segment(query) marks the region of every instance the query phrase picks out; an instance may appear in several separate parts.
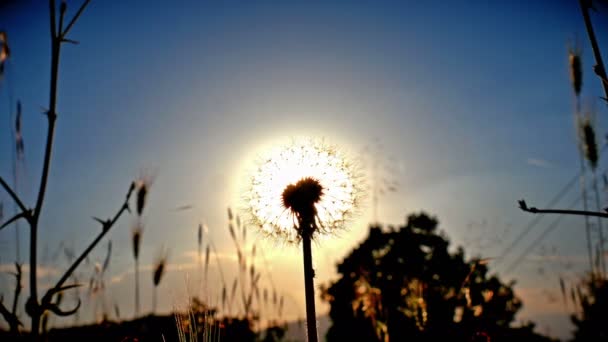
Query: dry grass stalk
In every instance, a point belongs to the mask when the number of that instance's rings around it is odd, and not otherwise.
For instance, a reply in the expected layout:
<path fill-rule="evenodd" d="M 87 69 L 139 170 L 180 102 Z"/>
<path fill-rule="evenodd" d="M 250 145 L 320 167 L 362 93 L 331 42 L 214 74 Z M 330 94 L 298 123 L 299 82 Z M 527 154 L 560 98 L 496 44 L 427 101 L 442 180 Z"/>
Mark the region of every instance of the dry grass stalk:
<path fill-rule="evenodd" d="M 135 274 L 135 304 L 134 313 L 135 317 L 139 316 L 140 308 L 140 302 L 139 279 L 139 259 L 140 247 L 144 228 L 143 224 L 139 218 L 137 220 L 131 231 L 132 243 L 132 247 L 134 260 Z"/>
<path fill-rule="evenodd" d="M 152 278 L 154 287 L 153 298 L 153 308 L 152 312 L 156 312 L 157 298 L 157 288 L 161 281 L 166 270 L 168 259 L 168 251 L 163 248 L 160 253 L 154 265 L 153 274 Z"/>

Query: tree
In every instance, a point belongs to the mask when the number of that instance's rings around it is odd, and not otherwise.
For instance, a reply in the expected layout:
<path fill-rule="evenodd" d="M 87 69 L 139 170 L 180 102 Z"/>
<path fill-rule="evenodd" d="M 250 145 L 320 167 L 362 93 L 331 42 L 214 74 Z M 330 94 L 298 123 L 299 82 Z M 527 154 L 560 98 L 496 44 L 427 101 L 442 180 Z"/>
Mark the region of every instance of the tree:
<path fill-rule="evenodd" d="M 462 247 L 451 253 L 448 249 L 450 241 L 437 230 L 438 220 L 424 213 L 408 215 L 406 224 L 398 229 L 391 228 L 386 230 L 378 226 L 370 227 L 369 236 L 338 265 L 339 279 L 323 289 L 323 299 L 331 304 L 330 316 L 332 323 L 327 335 L 327 341 L 361 340 L 372 341 L 397 341 L 436 340 L 448 337 L 452 340 L 463 341 L 479 340 L 505 341 L 521 338 L 534 341 L 551 340 L 534 333 L 532 323 L 518 329 L 510 326 L 522 304 L 513 291 L 514 282 L 505 284 L 495 275 L 489 275 L 487 260 L 473 259 L 467 262 Z"/>
<path fill-rule="evenodd" d="M 583 289 L 577 285 L 577 291 L 573 292 L 573 299 L 578 299 L 574 302 L 579 306 L 580 311 L 572 315 L 571 319 L 576 328 L 573 341 L 608 341 L 608 327 L 606 324 L 606 313 L 605 311 L 608 306 L 608 281 L 604 278 L 592 277 L 582 280 Z"/>

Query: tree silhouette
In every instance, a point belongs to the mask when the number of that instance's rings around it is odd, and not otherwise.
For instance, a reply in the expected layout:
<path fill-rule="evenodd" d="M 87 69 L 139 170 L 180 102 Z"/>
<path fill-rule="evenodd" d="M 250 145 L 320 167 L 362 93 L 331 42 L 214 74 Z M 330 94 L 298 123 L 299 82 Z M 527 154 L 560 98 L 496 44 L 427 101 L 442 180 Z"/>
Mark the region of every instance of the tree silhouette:
<path fill-rule="evenodd" d="M 576 293 L 573 297 L 578 297 L 577 303 L 579 307 L 580 311 L 572 315 L 571 319 L 576 328 L 573 341 L 608 341 L 608 327 L 606 324 L 606 309 L 608 306 L 608 282 L 605 278 L 590 277 L 582 281 L 583 289 L 578 285 Z"/>
<path fill-rule="evenodd" d="M 378 226 L 371 226 L 369 236 L 338 265 L 339 280 L 322 289 L 323 299 L 331 304 L 330 317 L 333 323 L 327 334 L 327 341 L 361 340 L 374 341 L 398 341 L 434 340 L 448 338 L 452 341 L 509 341 L 519 337 L 528 341 L 543 341 L 551 339 L 533 333 L 533 323 L 516 329 L 510 326 L 522 304 L 513 291 L 514 282 L 505 285 L 497 276 L 488 274 L 487 260 L 475 259 L 467 262 L 462 247 L 450 253 L 448 239 L 438 229 L 438 220 L 424 213 L 408 215 L 406 224 L 402 227 L 385 230 Z"/>

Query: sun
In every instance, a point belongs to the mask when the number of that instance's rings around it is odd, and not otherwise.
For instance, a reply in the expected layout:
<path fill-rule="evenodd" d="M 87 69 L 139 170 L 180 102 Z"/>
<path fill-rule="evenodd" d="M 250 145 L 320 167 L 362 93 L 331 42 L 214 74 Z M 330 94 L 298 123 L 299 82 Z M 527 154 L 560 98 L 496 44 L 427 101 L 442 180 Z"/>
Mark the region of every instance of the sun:
<path fill-rule="evenodd" d="M 289 242 L 299 242 L 301 237 L 299 225 L 303 216 L 309 215 L 313 218 L 314 234 L 327 234 L 343 227 L 356 211 L 360 200 L 362 186 L 355 165 L 349 161 L 348 157 L 336 147 L 328 144 L 324 141 L 310 138 L 293 138 L 288 144 L 274 147 L 262 156 L 251 177 L 246 197 L 247 210 L 251 213 L 256 225 L 260 227 L 264 234 Z"/>

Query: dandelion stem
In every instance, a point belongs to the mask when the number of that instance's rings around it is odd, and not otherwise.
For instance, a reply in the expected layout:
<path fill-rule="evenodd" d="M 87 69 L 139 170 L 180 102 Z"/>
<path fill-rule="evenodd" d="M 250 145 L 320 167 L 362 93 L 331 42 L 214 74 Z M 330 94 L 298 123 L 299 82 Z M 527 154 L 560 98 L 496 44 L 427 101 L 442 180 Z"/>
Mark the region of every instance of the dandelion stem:
<path fill-rule="evenodd" d="M 300 226 L 303 232 L 302 234 L 303 256 L 304 269 L 305 287 L 306 311 L 307 315 L 307 333 L 309 342 L 318 342 L 316 323 L 315 301 L 314 288 L 314 272 L 312 260 L 311 241 L 311 232 L 313 231 L 310 223 L 304 222 L 306 220 L 300 220 Z"/>

